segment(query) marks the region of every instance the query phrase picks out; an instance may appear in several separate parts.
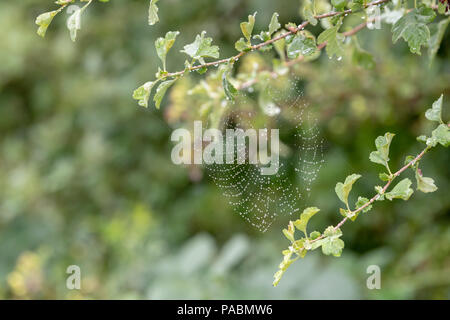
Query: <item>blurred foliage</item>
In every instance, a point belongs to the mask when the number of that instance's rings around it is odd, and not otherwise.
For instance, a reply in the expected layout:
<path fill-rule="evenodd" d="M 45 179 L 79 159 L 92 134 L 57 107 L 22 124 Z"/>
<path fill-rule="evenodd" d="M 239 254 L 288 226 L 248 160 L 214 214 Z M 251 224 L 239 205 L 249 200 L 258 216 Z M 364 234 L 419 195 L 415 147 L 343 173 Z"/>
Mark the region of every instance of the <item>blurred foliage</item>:
<path fill-rule="evenodd" d="M 302 299 L 307 298 L 450 298 L 449 160 L 448 151 L 439 147 L 420 163 L 425 174 L 434 178 L 439 190 L 431 194 L 416 193 L 408 203 L 382 203 L 356 222 L 345 227 L 346 249 L 339 260 L 314 254 L 292 266 L 276 290 L 271 285 L 281 249 L 287 244 L 279 233 L 290 217 L 280 217 L 267 233 L 261 234 L 245 223 L 228 205 L 222 194 L 198 167 L 182 168 L 170 162 L 171 129 L 197 117 L 197 102 L 188 103 L 183 92 L 190 86 L 180 81 L 173 88 L 161 111 L 138 108 L 129 93 L 157 70 L 158 60 L 153 42 L 169 30 L 181 30 L 173 50 L 180 50 L 204 29 L 220 45 L 222 58 L 235 54 L 234 43 L 240 36 L 239 23 L 258 10 L 255 30 L 264 30 L 274 11 L 279 12 L 279 22 L 302 21 L 298 14 L 299 1 L 233 0 L 168 0 L 158 2 L 160 22 L 148 27 L 148 1 L 112 1 L 107 4 L 93 3 L 83 16 L 83 26 L 74 45 L 68 36 L 64 19 L 54 20 L 44 40 L 37 36 L 34 20 L 48 3 L 36 0 L 0 2 L 0 285 L 0 298 L 234 298 Z M 350 52 L 340 61 L 330 60 L 324 54 L 317 60 L 296 65 L 292 74 L 299 78 L 304 100 L 319 119 L 321 133 L 326 142 L 325 163 L 307 202 L 323 209 L 314 223 L 317 228 L 338 222 L 338 201 L 333 190 L 336 183 L 352 172 L 361 172 L 368 178 L 354 186 L 355 193 L 370 195 L 379 170 L 368 161 L 374 138 L 388 131 L 397 133 L 391 154 L 391 163 L 401 165 L 406 154 L 415 154 L 421 147 L 414 138 L 431 128 L 422 114 L 443 91 L 446 107 L 450 96 L 450 43 L 448 30 L 431 68 L 425 56 L 412 55 L 404 41 L 392 45 L 390 25 L 379 30 L 363 30 L 358 35 L 360 46 L 374 55 L 375 66 L 371 71 L 352 65 Z M 382 274 L 381 290 L 367 290 L 366 285 L 366 267 L 371 264 L 381 265 Z M 82 274 L 82 290 L 66 290 L 66 267 L 79 264 Z M 238 68 L 251 68 L 256 59 L 262 68 L 271 55 L 255 53 L 239 62 Z M 173 69 L 182 69 L 184 61 L 173 55 L 167 59 Z M 182 80 L 195 83 L 197 75 Z"/>

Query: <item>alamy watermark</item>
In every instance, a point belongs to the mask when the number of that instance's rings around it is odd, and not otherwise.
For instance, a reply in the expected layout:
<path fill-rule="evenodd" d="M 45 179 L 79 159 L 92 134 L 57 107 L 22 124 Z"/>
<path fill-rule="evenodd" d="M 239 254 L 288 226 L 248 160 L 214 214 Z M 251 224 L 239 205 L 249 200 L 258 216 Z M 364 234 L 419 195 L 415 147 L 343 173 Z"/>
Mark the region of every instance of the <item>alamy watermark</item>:
<path fill-rule="evenodd" d="M 194 133 L 192 138 L 191 132 L 187 129 L 181 128 L 174 130 L 171 136 L 171 141 L 178 142 L 172 149 L 171 158 L 174 164 L 180 165 L 181 164 L 244 164 L 248 159 L 248 163 L 260 166 L 260 171 L 262 175 L 272 175 L 277 174 L 279 167 L 279 129 L 248 129 L 244 131 L 243 129 L 226 129 L 225 134 L 220 130 L 211 128 L 203 131 L 202 121 L 194 121 Z M 270 136 L 270 149 L 269 146 L 269 134 Z"/>
<path fill-rule="evenodd" d="M 381 270 L 379 266 L 377 265 L 369 265 L 366 270 L 367 274 L 372 274 L 367 278 L 366 285 L 369 290 L 377 289 L 381 289 Z"/>
<path fill-rule="evenodd" d="M 79 266 L 75 265 L 71 265 L 67 267 L 66 272 L 69 275 L 66 280 L 66 288 L 70 290 L 80 290 L 81 288 L 81 269 Z"/>

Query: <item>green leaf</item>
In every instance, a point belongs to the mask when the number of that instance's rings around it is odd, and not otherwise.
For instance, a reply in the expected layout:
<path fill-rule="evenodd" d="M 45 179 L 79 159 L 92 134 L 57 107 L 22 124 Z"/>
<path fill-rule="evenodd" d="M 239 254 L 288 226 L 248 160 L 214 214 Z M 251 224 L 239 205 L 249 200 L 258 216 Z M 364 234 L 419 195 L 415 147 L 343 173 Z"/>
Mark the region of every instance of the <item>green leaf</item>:
<path fill-rule="evenodd" d="M 273 286 L 277 286 L 283 275 L 287 269 L 292 263 L 292 262 L 296 260 L 291 259 L 293 252 L 292 250 L 283 250 L 282 255 L 283 253 L 283 260 L 280 264 L 279 266 L 279 270 L 274 274 L 274 277 Z M 303 256 L 299 254 L 299 256 L 304 257 L 304 253 Z M 304 250 L 304 251 L 306 255 L 306 250 Z"/>
<path fill-rule="evenodd" d="M 309 219 L 313 216 L 318 212 L 321 210 L 315 207 L 309 207 L 305 209 L 304 210 L 300 216 L 300 219 L 296 220 L 294 224 L 297 229 L 301 231 L 307 236 L 307 232 L 306 230 Z"/>
<path fill-rule="evenodd" d="M 286 238 L 292 242 L 296 241 L 295 240 L 294 235 L 295 229 L 292 221 L 290 221 L 287 229 L 283 229 L 282 231 Z"/>
<path fill-rule="evenodd" d="M 316 231 L 314 231 L 310 233 L 310 239 L 313 240 L 314 240 L 321 236 L 320 232 Z"/>
<path fill-rule="evenodd" d="M 449 18 L 442 20 L 438 23 L 429 25 L 430 33 L 430 39 L 428 44 L 428 48 L 429 62 L 431 64 L 439 49 L 447 27 L 449 25 L 450 21 L 450 16 Z"/>
<path fill-rule="evenodd" d="M 379 186 L 375 186 L 374 188 L 378 195 L 379 193 L 380 197 L 378 197 L 377 201 L 383 201 L 384 199 L 384 194 L 383 187 Z"/>
<path fill-rule="evenodd" d="M 342 233 L 340 229 L 335 230 L 333 226 L 329 226 L 325 231 L 324 234 L 325 238 L 320 240 L 319 239 L 321 246 L 322 244 L 322 252 L 326 255 L 330 255 L 330 254 L 336 257 L 340 256 L 344 247 L 344 242 L 340 239 L 339 239 L 342 235 Z"/>
<path fill-rule="evenodd" d="M 337 25 L 325 30 L 318 36 L 317 43 L 322 44 L 320 43 L 327 42 L 326 49 L 327 54 L 331 59 L 335 54 L 338 58 L 342 57 L 344 50 L 342 45 L 344 37 L 338 33 L 341 23 L 338 23 Z"/>
<path fill-rule="evenodd" d="M 263 31 L 258 35 L 253 36 L 254 39 L 259 39 L 263 42 L 265 42 L 271 39 L 273 33 L 277 31 L 281 26 L 278 21 L 278 13 L 274 13 L 272 16 L 271 21 L 269 25 L 269 30 L 267 31 Z M 267 51 L 271 49 L 272 47 L 271 45 L 267 45 L 259 49 L 262 51 Z M 247 47 L 251 44 L 250 43 L 246 43 Z M 239 50 L 237 51 L 241 51 L 243 50 Z M 250 15 L 249 18 L 250 20 Z"/>
<path fill-rule="evenodd" d="M 425 6 L 420 6 L 420 8 L 411 10 L 410 12 L 406 14 L 395 23 L 392 28 L 393 36 L 393 43 L 397 43 L 398 39 L 403 38 L 408 44 L 411 52 L 420 55 L 422 45 L 427 46 L 430 40 L 430 31 L 427 24 L 433 21 L 436 15 L 433 9 Z"/>
<path fill-rule="evenodd" d="M 244 38 L 241 37 L 238 41 L 236 41 L 235 45 L 235 49 L 240 52 L 245 51 L 249 47 L 247 43 L 246 43 Z"/>
<path fill-rule="evenodd" d="M 316 49 L 316 45 L 314 37 L 309 37 L 302 33 L 298 33 L 294 38 L 291 43 L 288 44 L 287 49 L 287 54 L 288 58 L 293 59 L 297 58 L 300 55 L 305 56 L 309 56 L 315 53 Z"/>
<path fill-rule="evenodd" d="M 315 17 L 313 5 L 311 1 L 312 0 L 305 0 L 303 4 L 302 13 L 303 17 L 312 25 L 314 26 L 317 25 L 318 21 Z"/>
<path fill-rule="evenodd" d="M 380 136 L 375 140 L 375 144 L 377 149 L 377 151 L 375 151 L 371 152 L 369 158 L 372 162 L 384 165 L 388 168 L 389 154 L 389 150 L 391 142 L 395 134 L 389 133 L 389 132 L 384 135 L 385 136 Z"/>
<path fill-rule="evenodd" d="M 279 283 L 285 271 L 283 270 L 278 270 L 274 275 L 274 277 L 273 286 L 276 287 Z"/>
<path fill-rule="evenodd" d="M 339 11 L 343 11 L 345 8 L 347 1 L 348 0 L 331 0 L 331 4 Z"/>
<path fill-rule="evenodd" d="M 279 14 L 275 12 L 272 16 L 269 26 L 269 34 L 270 36 L 275 32 L 281 27 L 280 23 L 278 21 Z"/>
<path fill-rule="evenodd" d="M 413 191 L 410 187 L 412 183 L 410 179 L 406 178 L 401 181 L 389 192 L 385 193 L 385 197 L 389 200 L 398 199 L 408 200 L 413 193 Z"/>
<path fill-rule="evenodd" d="M 251 38 L 255 22 L 255 17 L 257 13 L 256 11 L 253 15 L 249 15 L 248 18 L 248 22 L 244 22 L 240 23 L 240 27 L 244 36 L 247 40 L 248 43 L 250 43 Z"/>
<path fill-rule="evenodd" d="M 177 79 L 171 79 L 173 80 L 168 80 L 161 83 L 158 87 L 156 91 L 155 95 L 153 99 L 155 103 L 156 108 L 159 109 L 160 107 L 161 102 L 166 92 L 170 87 Z"/>
<path fill-rule="evenodd" d="M 368 198 L 362 197 L 358 197 L 358 199 L 356 203 L 355 204 L 356 209 L 358 209 L 367 204 L 370 200 Z M 371 210 L 372 209 L 372 205 L 369 205 L 363 209 L 362 210 L 363 213 L 365 213 Z M 358 214 L 357 213 L 353 220 L 353 222 L 356 218 Z"/>
<path fill-rule="evenodd" d="M 206 73 L 208 69 L 207 68 L 206 66 L 202 66 L 202 67 L 195 70 L 198 74 L 202 74 Z"/>
<path fill-rule="evenodd" d="M 159 0 L 150 0 L 150 4 L 149 8 L 148 19 L 149 25 L 153 25 L 157 23 L 159 20 L 158 14 L 158 10 L 159 10 L 156 4 Z"/>
<path fill-rule="evenodd" d="M 206 31 L 202 31 L 201 35 L 197 35 L 195 41 L 188 45 L 184 46 L 184 50 L 180 51 L 187 54 L 194 59 L 199 60 L 202 64 L 204 63 L 203 58 L 209 57 L 212 58 L 219 58 L 219 47 L 215 45 L 213 47 L 211 44 L 213 40 L 212 38 L 205 38 Z"/>
<path fill-rule="evenodd" d="M 228 100 L 234 101 L 234 97 L 235 97 L 238 91 L 237 90 L 229 81 L 228 78 L 228 71 L 225 71 L 222 75 L 222 83 L 225 94 Z"/>
<path fill-rule="evenodd" d="M 46 32 L 53 19 L 60 11 L 60 9 L 54 11 L 48 12 L 41 14 L 37 17 L 35 22 L 39 27 L 37 31 L 37 34 L 42 37 L 45 37 Z"/>
<path fill-rule="evenodd" d="M 415 139 L 420 142 L 426 143 L 427 139 L 428 139 L 427 136 L 423 135 L 419 136 Z"/>
<path fill-rule="evenodd" d="M 415 175 L 417 184 L 417 190 L 419 190 L 425 193 L 430 193 L 435 191 L 439 188 L 434 184 L 434 179 L 427 177 L 423 177 L 421 172 L 419 168 L 417 168 L 416 171 Z"/>
<path fill-rule="evenodd" d="M 356 174 L 352 174 L 346 178 L 345 182 L 343 183 L 340 182 L 336 184 L 335 191 L 337 195 L 342 202 L 348 206 L 348 197 L 353 185 L 361 176 L 362 175 Z"/>
<path fill-rule="evenodd" d="M 430 109 L 426 110 L 425 115 L 426 118 L 431 121 L 435 121 L 441 123 L 443 123 L 441 116 L 442 112 L 443 96 L 443 94 L 441 94 L 440 98 L 433 102 L 432 106 Z"/>
<path fill-rule="evenodd" d="M 389 181 L 390 179 L 390 175 L 389 175 L 385 173 L 380 173 L 379 176 L 380 180 L 385 181 Z"/>
<path fill-rule="evenodd" d="M 406 165 L 408 164 L 415 159 L 415 157 L 410 155 L 406 156 L 405 159 L 404 164 Z"/>
<path fill-rule="evenodd" d="M 286 52 L 285 54 L 286 42 L 284 38 L 275 42 L 273 45 L 276 51 L 280 57 L 282 61 L 285 61 L 286 59 Z"/>
<path fill-rule="evenodd" d="M 304 237 L 293 242 L 292 247 L 296 254 L 300 256 L 302 258 L 306 255 L 307 251 L 305 247 L 306 240 Z"/>
<path fill-rule="evenodd" d="M 364 2 L 366 1 L 362 0 L 353 0 L 351 3 L 350 8 L 353 12 L 356 11 L 360 10 L 364 8 Z"/>
<path fill-rule="evenodd" d="M 147 108 L 148 106 L 148 102 L 151 92 L 152 89 L 156 82 L 157 81 L 153 82 L 148 82 L 143 85 L 135 90 L 134 89 L 133 95 L 133 99 L 138 100 L 139 100 L 138 104 L 143 107 Z"/>
<path fill-rule="evenodd" d="M 167 32 L 164 38 L 160 37 L 155 41 L 155 45 L 158 57 L 159 57 L 163 64 L 163 70 L 166 71 L 166 57 L 168 52 L 172 47 L 175 41 L 177 36 L 179 35 L 179 31 L 171 31 Z"/>
<path fill-rule="evenodd" d="M 431 140 L 430 144 L 434 147 L 438 143 L 447 148 L 450 144 L 450 130 L 447 124 L 441 124 L 433 131 L 432 132 L 432 137 L 428 140 Z M 427 144 L 428 146 L 428 142 L 427 140 Z"/>

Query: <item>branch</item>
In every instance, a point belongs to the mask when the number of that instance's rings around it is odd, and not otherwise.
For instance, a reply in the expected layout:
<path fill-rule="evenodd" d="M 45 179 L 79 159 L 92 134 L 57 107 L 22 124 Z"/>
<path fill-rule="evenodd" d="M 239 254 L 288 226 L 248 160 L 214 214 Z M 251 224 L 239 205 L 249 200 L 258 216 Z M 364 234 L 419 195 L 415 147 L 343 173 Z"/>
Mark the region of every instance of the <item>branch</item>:
<path fill-rule="evenodd" d="M 309 21 L 305 21 L 296 28 L 289 28 L 289 31 L 267 41 L 254 45 L 250 46 L 247 51 L 243 51 L 234 56 L 190 67 L 184 70 L 176 72 L 168 73 L 164 74 L 160 79 L 164 79 L 170 77 L 177 77 L 183 75 L 187 71 L 194 71 L 206 67 L 218 66 L 218 65 L 230 62 L 231 61 L 235 61 L 250 52 L 258 50 L 275 42 L 285 38 L 290 35 L 296 34 L 298 32 L 305 29 L 306 26 L 309 25 Z M 313 17 L 318 20 L 330 17 L 337 16 L 352 14 L 361 10 L 354 11 L 350 9 L 340 12 L 331 12 Z M 392 0 L 378 0 L 367 4 L 363 7 L 366 8 L 382 4 Z M 356 30 L 355 33 L 366 26 L 359 25 L 360 29 Z M 321 49 L 326 45 L 322 44 L 323 46 L 319 49 Z"/>
<path fill-rule="evenodd" d="M 405 159 L 407 163 L 394 173 L 390 172 L 388 163 L 389 159 L 389 148 L 394 135 L 390 133 L 378 137 L 375 141 L 377 150 L 372 152 L 369 157 L 371 162 L 384 165 L 390 174 L 380 173 L 380 179 L 387 181 L 384 187 L 375 186 L 376 193 L 370 200 L 359 196 L 355 211 L 351 210 L 348 203 L 348 198 L 354 183 L 362 176 L 357 174 L 348 175 L 344 183 L 340 182 L 336 184 L 335 191 L 340 200 L 346 204 L 347 210 L 341 208 L 339 212 L 345 216 L 338 224 L 327 227 L 323 234 L 315 231 L 308 236 L 307 226 L 309 219 L 321 210 L 316 207 L 308 207 L 301 214 L 299 219 L 289 222 L 288 228 L 283 230 L 283 234 L 291 243 L 288 249 L 282 251 L 283 259 L 279 266 L 279 270 L 275 273 L 273 285 L 276 286 L 291 263 L 305 256 L 308 251 L 322 247 L 323 254 L 339 257 L 345 244 L 340 238 L 342 234 L 341 228 L 348 219 L 354 220 L 359 212 L 367 212 L 375 201 L 387 199 L 389 200 L 398 199 L 408 200 L 412 194 L 411 181 L 407 178 L 398 183 L 389 193 L 387 190 L 394 180 L 410 167 L 416 170 L 417 189 L 425 193 L 433 192 L 438 189 L 431 178 L 422 176 L 418 163 L 429 150 L 439 144 L 445 147 L 450 146 L 450 124 L 442 121 L 442 111 L 443 95 L 441 95 L 425 113 L 427 120 L 440 123 L 432 132 L 430 137 L 423 135 L 416 138 L 427 145 L 418 155 L 413 158 L 409 156 Z M 304 233 L 304 237 L 296 239 L 294 234 L 297 229 Z M 296 258 L 291 259 L 294 253 Z"/>
<path fill-rule="evenodd" d="M 352 36 L 367 26 L 369 22 L 374 21 L 374 19 L 370 19 L 370 20 L 363 23 L 348 31 L 343 33 L 344 37 L 351 36 Z M 253 85 L 259 81 L 257 80 L 259 79 L 255 78 L 243 83 L 239 86 L 236 87 L 236 89 L 241 90 L 243 90 Z M 289 68 L 302 61 L 305 59 L 305 56 L 301 55 L 295 59 L 285 62 L 284 63 L 285 66 Z M 327 43 L 328 42 L 323 42 L 317 46 L 317 50 L 319 51 L 326 47 Z M 277 78 L 279 76 L 276 72 L 272 71 L 270 74 L 273 79 Z"/>
<path fill-rule="evenodd" d="M 381 193 L 378 193 L 370 199 L 367 203 L 355 210 L 350 212 L 349 215 L 353 216 L 363 210 L 370 205 L 375 201 L 379 199 L 381 195 L 385 193 L 388 188 L 394 180 L 397 177 L 408 168 L 414 166 L 415 163 L 420 160 L 431 147 L 428 146 L 411 161 L 396 172 L 393 175 L 392 179 L 389 180 L 383 188 Z M 340 228 L 348 219 L 348 215 L 338 223 L 334 228 L 336 230 Z M 313 242 L 323 238 L 324 237 L 323 235 L 312 241 L 310 242 Z"/>

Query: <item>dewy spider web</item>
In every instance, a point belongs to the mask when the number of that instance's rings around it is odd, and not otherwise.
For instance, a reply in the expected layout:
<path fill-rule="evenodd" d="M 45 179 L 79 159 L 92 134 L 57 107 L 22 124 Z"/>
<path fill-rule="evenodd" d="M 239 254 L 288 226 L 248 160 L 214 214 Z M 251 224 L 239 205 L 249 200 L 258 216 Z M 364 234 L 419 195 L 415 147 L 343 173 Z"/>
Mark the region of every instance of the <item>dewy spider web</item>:
<path fill-rule="evenodd" d="M 279 89 L 270 83 L 260 87 L 258 100 L 261 111 L 254 112 L 244 111 L 235 111 L 245 109 L 244 102 L 241 106 L 239 100 L 245 100 L 247 94 L 242 94 L 237 100 L 230 113 L 226 115 L 225 120 L 222 125 L 224 137 L 226 129 L 259 129 L 251 122 L 257 113 L 265 113 L 267 120 L 261 128 L 274 129 L 279 129 L 280 141 L 280 157 L 278 174 L 273 175 L 261 175 L 259 164 L 250 164 L 248 160 L 243 164 L 237 164 L 237 149 L 247 147 L 239 144 L 233 152 L 234 163 L 230 164 L 225 163 L 206 165 L 207 173 L 228 199 L 229 203 L 238 214 L 254 227 L 263 232 L 267 231 L 277 216 L 294 214 L 302 210 L 310 193 L 312 183 L 316 179 L 323 162 L 322 142 L 316 122 L 311 116 L 303 99 L 298 79 L 289 79 L 288 89 Z M 226 149 L 224 144 L 222 156 L 226 156 Z M 253 88 L 249 88 L 248 95 L 253 94 Z"/>

